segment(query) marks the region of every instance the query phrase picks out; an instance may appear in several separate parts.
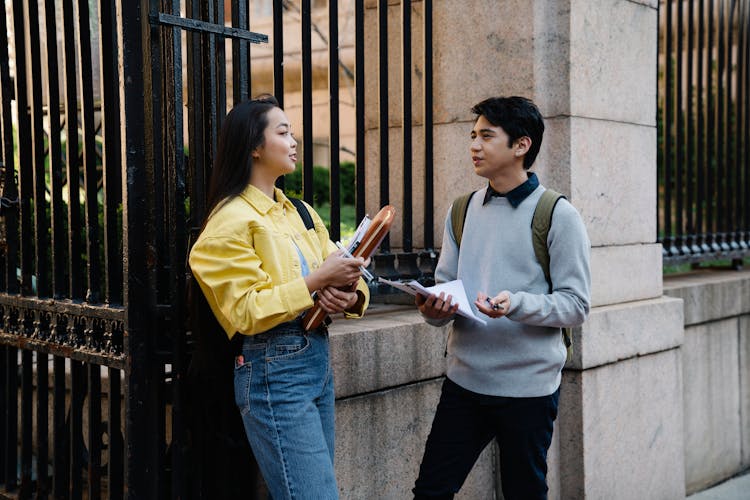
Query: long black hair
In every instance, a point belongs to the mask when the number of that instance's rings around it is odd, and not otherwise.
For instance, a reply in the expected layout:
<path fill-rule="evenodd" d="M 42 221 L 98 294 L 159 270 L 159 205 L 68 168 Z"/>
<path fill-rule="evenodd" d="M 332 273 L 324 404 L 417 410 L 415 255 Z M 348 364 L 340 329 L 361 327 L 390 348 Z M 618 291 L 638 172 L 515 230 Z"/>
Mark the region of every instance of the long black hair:
<path fill-rule="evenodd" d="M 235 334 L 231 342 L 211 310 L 192 272 L 187 280 L 188 328 L 191 332 L 193 350 L 186 380 L 189 434 L 192 449 L 190 477 L 196 498 L 235 498 L 255 490 L 260 479 L 234 397 L 233 380 L 234 374 L 233 359 L 239 352 L 243 335 Z M 222 127 L 209 183 L 205 224 L 212 211 L 220 205 L 232 199 L 244 190 L 249 183 L 252 171 L 252 152 L 263 144 L 265 130 L 268 124 L 267 112 L 280 105 L 273 96 L 265 95 L 239 104 L 233 108 L 227 116 Z"/>
<path fill-rule="evenodd" d="M 207 216 L 220 204 L 233 198 L 243 191 L 249 183 L 252 171 L 252 152 L 264 143 L 264 132 L 268 124 L 267 114 L 271 109 L 279 107 L 279 103 L 274 96 L 269 94 L 237 104 L 228 114 L 221 129 L 212 171 L 209 183 L 206 212 Z"/>

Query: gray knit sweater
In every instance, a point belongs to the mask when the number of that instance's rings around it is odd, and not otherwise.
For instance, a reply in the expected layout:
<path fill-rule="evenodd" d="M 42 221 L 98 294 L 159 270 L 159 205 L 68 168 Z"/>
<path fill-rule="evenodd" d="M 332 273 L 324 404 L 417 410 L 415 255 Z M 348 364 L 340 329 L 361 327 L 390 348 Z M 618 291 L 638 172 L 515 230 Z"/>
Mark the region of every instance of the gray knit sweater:
<path fill-rule="evenodd" d="M 567 200 L 561 199 L 555 208 L 548 240 L 553 291 L 549 293 L 543 271 L 535 257 L 532 242 L 531 221 L 536 204 L 545 188 L 540 185 L 514 209 L 505 197 L 493 197 L 483 206 L 486 187 L 474 194 L 468 207 L 460 251 L 457 247 L 450 222 L 450 215 L 446 218 L 442 248 L 435 274 L 438 283 L 461 278 L 475 313 L 488 320 L 485 326 L 460 316 L 454 318 L 448 346 L 448 378 L 465 388 L 481 394 L 511 397 L 537 397 L 552 394 L 559 386 L 567 351 L 561 339 L 560 327 L 580 326 L 586 318 L 590 307 L 589 239 L 579 213 Z M 482 315 L 472 303 L 480 290 L 491 297 L 504 290 L 511 291 L 511 307 L 505 318 L 492 319 Z M 437 326 L 448 321 L 427 321 Z"/>

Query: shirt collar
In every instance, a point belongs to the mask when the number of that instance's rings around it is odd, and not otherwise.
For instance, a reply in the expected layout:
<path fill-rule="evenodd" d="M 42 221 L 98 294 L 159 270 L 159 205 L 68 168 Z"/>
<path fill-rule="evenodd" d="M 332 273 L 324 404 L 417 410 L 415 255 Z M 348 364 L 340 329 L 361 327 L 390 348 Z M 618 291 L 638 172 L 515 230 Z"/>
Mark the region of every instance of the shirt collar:
<path fill-rule="evenodd" d="M 507 193 L 500 193 L 494 190 L 489 183 L 484 197 L 483 204 L 484 205 L 493 197 L 506 197 L 514 209 L 540 185 L 536 174 L 532 172 L 527 172 L 528 179 L 523 183 Z"/>
<path fill-rule="evenodd" d="M 293 204 L 288 199 L 281 189 L 274 188 L 274 197 L 276 201 L 272 200 L 259 189 L 251 184 L 248 185 L 240 195 L 249 202 L 259 213 L 264 214 L 268 213 L 275 204 L 280 203 L 286 208 L 293 208 Z"/>

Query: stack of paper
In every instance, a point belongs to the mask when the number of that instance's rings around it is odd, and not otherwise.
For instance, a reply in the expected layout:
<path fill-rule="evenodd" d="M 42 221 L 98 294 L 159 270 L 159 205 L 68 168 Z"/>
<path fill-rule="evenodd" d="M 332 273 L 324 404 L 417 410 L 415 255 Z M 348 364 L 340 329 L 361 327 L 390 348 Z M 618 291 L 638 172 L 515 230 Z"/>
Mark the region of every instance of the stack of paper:
<path fill-rule="evenodd" d="M 414 280 L 406 282 L 391 281 L 381 277 L 377 279 L 381 282 L 410 294 L 415 295 L 419 294 L 424 296 L 428 296 L 432 294 L 439 295 L 442 291 L 446 296 L 451 295 L 453 304 L 458 304 L 458 309 L 457 313 L 465 317 L 486 325 L 487 321 L 479 317 L 474 314 L 464 288 L 462 281 L 460 279 L 425 288 L 418 282 Z"/>

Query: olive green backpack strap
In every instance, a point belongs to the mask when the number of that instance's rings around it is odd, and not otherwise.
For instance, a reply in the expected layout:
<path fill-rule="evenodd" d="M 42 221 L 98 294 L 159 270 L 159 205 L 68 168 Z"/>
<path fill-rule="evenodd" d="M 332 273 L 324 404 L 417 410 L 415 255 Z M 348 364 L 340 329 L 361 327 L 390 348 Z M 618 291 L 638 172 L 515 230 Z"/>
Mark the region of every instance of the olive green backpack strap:
<path fill-rule="evenodd" d="M 470 192 L 455 199 L 452 205 L 451 214 L 451 225 L 456 243 L 459 248 L 461 243 L 462 236 L 468 205 L 470 200 L 474 193 L 475 192 Z"/>
<path fill-rule="evenodd" d="M 550 257 L 547 242 L 549 232 L 551 225 L 552 215 L 557 202 L 565 196 L 551 189 L 547 189 L 542 194 L 536 206 L 532 220 L 532 238 L 535 255 L 543 270 L 545 278 L 548 284 L 549 292 L 552 292 L 553 287 L 551 279 L 550 268 Z M 568 359 L 570 359 L 572 352 L 572 333 L 570 328 L 562 328 L 563 340 L 568 352 Z"/>

